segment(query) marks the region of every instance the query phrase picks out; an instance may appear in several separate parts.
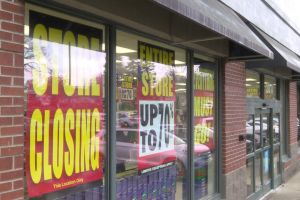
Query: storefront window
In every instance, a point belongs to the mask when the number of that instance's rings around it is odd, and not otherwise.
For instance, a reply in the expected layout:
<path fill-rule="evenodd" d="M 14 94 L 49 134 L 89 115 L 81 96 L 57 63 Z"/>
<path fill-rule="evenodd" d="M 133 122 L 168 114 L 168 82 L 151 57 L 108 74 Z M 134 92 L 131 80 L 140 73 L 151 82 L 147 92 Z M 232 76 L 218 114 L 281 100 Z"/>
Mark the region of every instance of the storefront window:
<path fill-rule="evenodd" d="M 215 141 L 215 136 L 214 123 L 215 119 L 214 116 L 215 81 L 214 64 L 202 61 L 199 59 L 194 59 L 194 157 L 195 179 L 195 199 L 200 199 L 208 195 L 215 193 L 216 183 L 215 178 L 216 164 Z"/>
<path fill-rule="evenodd" d="M 88 23 L 80 24 L 79 20 L 56 13 L 52 13 L 55 17 L 30 10 L 27 14 L 25 53 L 24 69 L 26 102 L 25 111 L 26 120 L 25 127 L 25 158 L 26 186 L 28 198 L 56 199 L 66 199 L 77 196 L 81 199 L 102 199 L 103 192 L 104 150 L 105 115 L 104 104 L 104 75 L 106 58 L 103 41 L 104 27 L 101 25 Z"/>
<path fill-rule="evenodd" d="M 271 150 L 269 149 L 264 151 L 263 152 L 263 160 L 262 158 L 263 164 L 263 178 L 264 184 L 268 184 L 271 180 L 272 175 L 271 172 L 272 174 L 271 165 Z"/>
<path fill-rule="evenodd" d="M 186 78 L 187 70 L 185 62 L 185 51 L 148 39 L 120 31 L 117 31 L 116 63 L 117 69 L 117 97 L 115 106 L 117 111 L 116 115 L 117 161 L 117 188 L 116 199 L 185 199 L 187 195 L 185 186 L 187 161 L 187 123 Z"/>
<path fill-rule="evenodd" d="M 264 98 L 267 99 L 277 99 L 277 89 L 276 78 L 266 75 L 264 77 Z"/>
<path fill-rule="evenodd" d="M 248 70 L 246 70 L 246 89 L 247 97 L 260 97 L 260 75 L 256 72 Z"/>
<path fill-rule="evenodd" d="M 247 154 L 252 153 L 254 150 L 255 145 L 257 145 L 258 141 L 258 134 L 253 131 L 255 131 L 257 132 L 254 127 L 255 125 L 254 120 L 254 116 L 252 115 L 248 115 L 248 119 L 246 123 L 246 150 Z"/>

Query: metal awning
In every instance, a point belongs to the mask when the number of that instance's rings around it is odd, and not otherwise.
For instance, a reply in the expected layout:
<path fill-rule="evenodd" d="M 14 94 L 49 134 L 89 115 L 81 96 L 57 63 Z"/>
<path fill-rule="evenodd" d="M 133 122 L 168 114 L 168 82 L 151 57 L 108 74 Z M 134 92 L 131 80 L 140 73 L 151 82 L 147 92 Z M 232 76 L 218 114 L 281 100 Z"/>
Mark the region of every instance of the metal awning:
<path fill-rule="evenodd" d="M 300 38 L 298 34 L 288 26 L 286 22 L 283 21 L 281 17 L 286 17 L 277 15 L 279 11 L 277 7 L 273 7 L 276 5 L 276 0 L 253 0 L 255 1 L 247 0 L 219 0 L 238 13 L 242 16 L 247 20 L 252 23 L 273 38 L 274 38 L 286 47 L 294 52 L 300 56 Z"/>
<path fill-rule="evenodd" d="M 262 31 L 255 27 L 255 28 L 258 32 L 282 57 L 285 60 L 286 64 L 287 67 L 295 71 L 300 73 L 300 58 L 293 52 L 275 40 L 266 34 Z"/>
<path fill-rule="evenodd" d="M 221 3 L 217 1 L 207 0 L 152 0 L 192 20 L 240 44 L 252 50 L 269 58 L 273 59 L 273 52 L 260 40 L 242 20 L 238 17 L 236 13 L 226 6 Z"/>

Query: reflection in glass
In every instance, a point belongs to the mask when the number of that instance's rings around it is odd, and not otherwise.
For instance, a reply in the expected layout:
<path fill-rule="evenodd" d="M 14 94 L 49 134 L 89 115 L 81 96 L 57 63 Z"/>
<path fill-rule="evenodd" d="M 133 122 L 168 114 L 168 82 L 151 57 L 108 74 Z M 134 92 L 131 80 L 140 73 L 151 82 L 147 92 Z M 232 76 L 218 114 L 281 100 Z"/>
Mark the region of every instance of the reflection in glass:
<path fill-rule="evenodd" d="M 254 192 L 253 187 L 254 189 L 253 176 L 253 158 L 249 158 L 251 159 L 247 159 L 246 164 L 246 169 L 247 173 L 246 175 L 247 191 L 247 196 L 251 195 Z"/>
<path fill-rule="evenodd" d="M 273 117 L 273 143 L 275 144 L 280 142 L 280 114 L 276 113 L 278 114 L 274 114 Z"/>
<path fill-rule="evenodd" d="M 187 141 L 187 126 L 186 83 L 187 69 L 185 63 L 185 51 L 152 40 L 126 33 L 121 31 L 117 31 L 117 46 L 116 65 L 117 69 L 116 120 L 116 136 L 117 142 L 116 146 L 117 160 L 117 188 L 116 199 L 164 199 L 167 197 L 170 199 L 184 199 L 186 195 Z"/>
<path fill-rule="evenodd" d="M 248 130 L 250 134 L 250 132 L 253 128 L 254 133 L 253 137 L 254 141 L 254 146 L 256 150 L 261 148 L 261 142 L 262 144 L 261 137 L 261 120 L 260 115 L 255 115 L 254 118 L 252 117 L 248 119 L 246 124 L 247 136 L 248 134 Z"/>
<path fill-rule="evenodd" d="M 214 83 L 214 71 L 208 67 L 212 65 L 212 63 L 208 63 L 197 59 L 195 59 L 194 72 L 194 149 L 195 153 L 194 157 L 195 173 L 195 199 L 199 199 L 211 194 L 215 193 L 215 166 L 215 150 L 214 137 L 215 133 L 214 128 L 214 94 L 215 90 Z"/>
<path fill-rule="evenodd" d="M 262 167 L 261 158 L 261 153 L 257 154 L 256 153 L 255 160 L 255 191 L 256 191 L 260 190 L 262 186 L 261 175 L 261 165 Z"/>
<path fill-rule="evenodd" d="M 255 138 L 254 135 L 254 125 L 253 123 L 254 119 L 254 115 L 248 115 L 248 119 L 246 123 L 246 150 L 247 154 L 248 154 L 254 151 L 254 144 L 257 143 Z"/>
<path fill-rule="evenodd" d="M 263 147 L 270 146 L 270 141 L 271 143 L 270 137 L 271 137 L 270 133 L 271 135 L 269 128 L 270 128 L 269 126 L 270 122 L 269 121 L 270 117 L 269 114 L 263 114 L 261 115 L 262 119 L 262 123 L 261 125 L 262 131 Z"/>
<path fill-rule="evenodd" d="M 273 152 L 273 160 L 274 176 L 275 178 L 281 174 L 281 169 L 280 154 L 280 148 L 275 148 Z"/>
<path fill-rule="evenodd" d="M 268 184 L 270 182 L 271 178 L 271 170 L 270 165 L 271 167 L 270 149 L 268 150 L 263 151 L 263 179 L 264 185 Z"/>

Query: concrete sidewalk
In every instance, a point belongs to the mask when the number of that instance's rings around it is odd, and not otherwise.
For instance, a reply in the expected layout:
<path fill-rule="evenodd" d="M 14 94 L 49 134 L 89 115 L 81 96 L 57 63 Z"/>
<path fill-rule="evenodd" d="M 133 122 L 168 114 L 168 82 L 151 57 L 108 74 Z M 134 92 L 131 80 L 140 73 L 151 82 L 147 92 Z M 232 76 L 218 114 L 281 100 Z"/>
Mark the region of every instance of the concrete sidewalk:
<path fill-rule="evenodd" d="M 262 199 L 265 200 L 300 200 L 300 172 L 297 172 L 294 176 L 285 183 L 280 186 L 264 198 Z"/>

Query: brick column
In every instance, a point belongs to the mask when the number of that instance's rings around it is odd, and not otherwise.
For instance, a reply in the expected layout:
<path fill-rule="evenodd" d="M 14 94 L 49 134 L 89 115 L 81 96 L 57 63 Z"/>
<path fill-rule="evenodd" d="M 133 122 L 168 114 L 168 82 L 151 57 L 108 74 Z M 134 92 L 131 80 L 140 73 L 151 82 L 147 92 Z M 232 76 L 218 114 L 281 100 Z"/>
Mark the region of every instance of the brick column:
<path fill-rule="evenodd" d="M 239 135 L 244 135 L 246 132 L 246 91 L 245 83 L 246 77 L 245 64 L 242 62 L 229 62 L 225 64 L 223 72 L 223 108 L 222 121 L 223 119 L 222 128 L 223 128 L 222 135 L 222 171 L 221 194 L 223 199 L 246 199 L 247 195 L 246 186 L 246 143 L 243 141 L 239 141 Z"/>
<path fill-rule="evenodd" d="M 297 82 L 290 82 L 289 85 L 289 121 L 288 119 L 289 134 L 288 141 L 289 145 L 292 145 L 297 143 L 297 104 Z"/>
<path fill-rule="evenodd" d="M 23 199 L 24 189 L 23 153 L 24 135 L 24 123 L 23 114 L 24 110 L 23 106 L 24 90 L 24 68 L 23 64 L 24 60 L 23 56 L 24 42 L 24 1 L 18 0 L 12 0 L 8 1 L 0 0 L 0 21 L 1 25 L 0 32 L 0 200 L 13 199 Z"/>
<path fill-rule="evenodd" d="M 297 82 L 289 82 L 288 97 L 288 133 L 286 136 L 288 139 L 288 155 L 291 159 L 285 164 L 284 169 L 285 167 L 284 174 L 284 180 L 287 180 L 296 172 L 298 163 L 299 163 L 298 158 L 298 152 L 297 133 L 298 129 L 297 128 Z"/>

